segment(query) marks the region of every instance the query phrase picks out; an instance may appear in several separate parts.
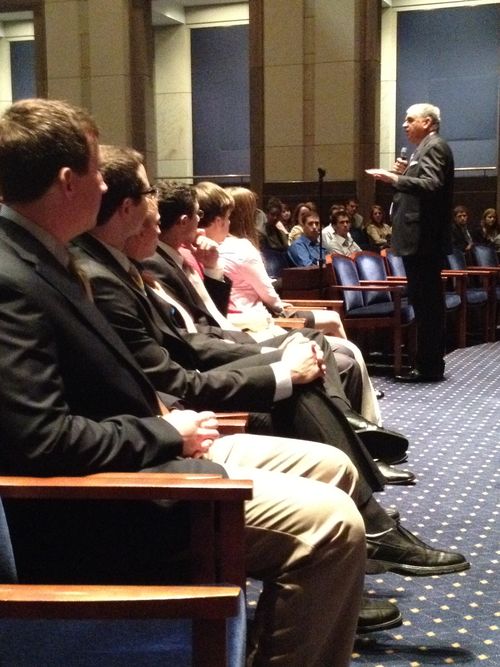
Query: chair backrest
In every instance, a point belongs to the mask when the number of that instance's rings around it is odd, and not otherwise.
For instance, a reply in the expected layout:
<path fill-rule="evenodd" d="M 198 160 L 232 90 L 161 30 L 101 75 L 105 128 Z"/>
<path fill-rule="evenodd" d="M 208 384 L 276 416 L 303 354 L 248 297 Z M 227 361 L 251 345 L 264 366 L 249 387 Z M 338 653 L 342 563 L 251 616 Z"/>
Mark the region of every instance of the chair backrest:
<path fill-rule="evenodd" d="M 286 251 L 282 251 L 265 248 L 261 252 L 262 257 L 266 270 L 266 271 L 271 278 L 280 278 L 284 268 L 290 267 L 290 262 Z"/>
<path fill-rule="evenodd" d="M 472 251 L 474 259 L 476 265 L 483 267 L 494 267 L 499 266 L 498 256 L 494 247 L 487 245 L 474 245 Z"/>
<path fill-rule="evenodd" d="M 392 250 L 386 249 L 385 255 L 389 272 L 391 276 L 400 277 L 406 277 L 406 273 L 403 261 L 401 257 L 394 254 Z"/>
<path fill-rule="evenodd" d="M 10 535 L 6 518 L 2 502 L 0 497 L 0 583 L 17 583 L 17 574 L 15 562 Z"/>
<path fill-rule="evenodd" d="M 322 267 L 316 266 L 285 268 L 282 273 L 281 295 L 284 300 L 296 298 L 309 299 L 322 299 L 325 288 L 333 284 L 334 278 L 331 264 L 326 264 Z"/>
<path fill-rule="evenodd" d="M 356 266 L 360 280 L 375 281 L 387 281 L 387 274 L 385 264 L 383 259 L 379 254 L 372 252 L 363 252 L 357 254 L 355 257 Z M 377 303 L 383 303 L 388 301 L 387 293 L 380 291 L 367 292 L 363 293 L 364 305 L 370 305 Z"/>
<path fill-rule="evenodd" d="M 447 260 L 449 268 L 453 270 L 465 270 L 467 267 L 465 255 L 462 251 L 455 251 L 447 256 Z"/>
<path fill-rule="evenodd" d="M 339 255 L 332 255 L 332 265 L 336 282 L 338 286 L 349 285 L 354 286 L 359 285 L 359 276 L 357 271 L 355 262 L 350 258 Z M 344 307 L 346 312 L 364 306 L 363 296 L 362 292 L 352 291 L 346 291 L 343 293 L 344 299 Z"/>

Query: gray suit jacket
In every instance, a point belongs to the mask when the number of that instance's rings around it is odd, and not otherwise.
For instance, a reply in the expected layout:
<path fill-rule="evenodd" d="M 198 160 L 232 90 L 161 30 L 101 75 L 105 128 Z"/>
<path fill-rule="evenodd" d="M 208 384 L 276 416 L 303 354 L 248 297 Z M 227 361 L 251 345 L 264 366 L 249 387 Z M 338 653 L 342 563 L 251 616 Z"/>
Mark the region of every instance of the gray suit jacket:
<path fill-rule="evenodd" d="M 452 153 L 447 142 L 434 132 L 423 139 L 412 156 L 406 172 L 400 176 L 395 187 L 397 191 L 394 196 L 391 215 L 392 223 L 392 234 L 391 245 L 397 255 L 444 255 L 451 252 L 451 222 L 453 195 L 454 161 Z"/>

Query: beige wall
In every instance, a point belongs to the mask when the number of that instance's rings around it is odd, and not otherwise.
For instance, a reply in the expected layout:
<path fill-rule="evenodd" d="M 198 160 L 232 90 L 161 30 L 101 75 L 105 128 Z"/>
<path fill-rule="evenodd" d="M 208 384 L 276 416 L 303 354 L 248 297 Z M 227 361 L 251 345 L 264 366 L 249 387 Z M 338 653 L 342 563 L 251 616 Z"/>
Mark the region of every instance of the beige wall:
<path fill-rule="evenodd" d="M 190 178 L 193 174 L 193 160 L 192 127 L 190 32 L 192 28 L 211 27 L 225 25 L 235 25 L 248 23 L 248 3 L 239 3 L 220 7 L 185 8 L 184 22 L 177 25 L 159 27 L 155 28 L 155 104 L 157 123 L 157 176 L 169 178 Z"/>
<path fill-rule="evenodd" d="M 374 130 L 377 113 L 371 108 L 365 108 L 366 85 L 378 87 L 379 52 L 372 34 L 378 18 L 377 6 L 371 3 L 375 11 L 370 15 L 369 3 L 364 0 L 262 0 L 263 14 L 264 146 L 265 155 L 264 180 L 268 182 L 289 180 L 316 181 L 318 166 L 326 170 L 328 180 L 356 180 L 367 152 L 372 154 L 375 143 L 378 155 L 378 139 Z M 375 68 L 378 80 L 372 81 L 370 73 Z"/>

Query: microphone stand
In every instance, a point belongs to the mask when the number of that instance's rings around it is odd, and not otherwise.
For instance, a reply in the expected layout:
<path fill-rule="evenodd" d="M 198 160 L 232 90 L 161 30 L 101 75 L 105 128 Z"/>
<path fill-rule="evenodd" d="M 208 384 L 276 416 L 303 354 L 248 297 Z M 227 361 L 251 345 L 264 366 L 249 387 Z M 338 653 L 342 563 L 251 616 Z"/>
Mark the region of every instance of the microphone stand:
<path fill-rule="evenodd" d="M 323 225 L 323 181 L 327 171 L 322 168 L 318 167 L 317 171 L 318 173 L 318 199 L 319 221 L 320 222 L 319 229 L 319 297 L 321 300 L 324 296 L 323 291 L 323 268 L 325 263 L 325 259 L 323 255 L 323 250 L 324 250 L 322 237 Z"/>

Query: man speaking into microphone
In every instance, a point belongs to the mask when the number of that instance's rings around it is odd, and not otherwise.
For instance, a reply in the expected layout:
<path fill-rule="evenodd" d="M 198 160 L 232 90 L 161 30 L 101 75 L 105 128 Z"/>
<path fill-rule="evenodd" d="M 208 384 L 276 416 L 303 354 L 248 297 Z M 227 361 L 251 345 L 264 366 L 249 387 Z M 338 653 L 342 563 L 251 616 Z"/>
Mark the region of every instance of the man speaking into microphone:
<path fill-rule="evenodd" d="M 408 161 L 399 156 L 390 172 L 379 168 L 366 171 L 375 178 L 391 184 L 396 190 L 391 211 L 392 229 L 391 245 L 395 254 L 402 257 L 408 281 L 408 295 L 415 312 L 417 331 L 416 364 L 409 374 L 395 378 L 406 382 L 436 382 L 444 379 L 445 327 L 445 308 L 441 274 L 446 254 L 451 253 L 451 221 L 454 169 L 453 155 L 448 145 L 439 134 L 440 118 L 440 109 L 428 103 L 417 103 L 408 108 L 403 126 L 409 140 L 417 148 Z"/>

